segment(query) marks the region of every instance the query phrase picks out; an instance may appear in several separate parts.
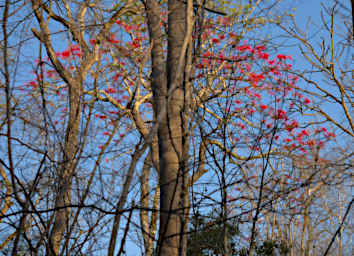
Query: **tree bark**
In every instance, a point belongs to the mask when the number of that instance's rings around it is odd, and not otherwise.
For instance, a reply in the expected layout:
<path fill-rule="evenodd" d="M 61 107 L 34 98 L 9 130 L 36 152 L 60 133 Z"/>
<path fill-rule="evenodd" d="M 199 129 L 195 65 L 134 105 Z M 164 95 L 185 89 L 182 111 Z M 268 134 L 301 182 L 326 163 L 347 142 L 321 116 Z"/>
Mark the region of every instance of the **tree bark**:
<path fill-rule="evenodd" d="M 186 29 L 186 6 L 183 1 L 173 0 L 168 0 L 168 43 L 167 64 L 163 55 L 162 34 L 160 26 L 160 8 L 156 1 L 147 1 L 147 11 L 150 39 L 153 46 L 151 51 L 152 63 L 152 83 L 153 97 L 155 108 L 157 115 L 158 134 L 160 177 L 160 218 L 159 237 L 157 247 L 157 255 L 178 255 L 181 251 L 182 240 L 183 236 L 182 231 L 184 199 L 183 198 L 183 169 L 181 168 L 183 159 L 182 154 L 182 137 L 183 133 L 182 124 L 184 100 L 183 81 L 183 70 L 176 67 L 184 67 L 184 63 L 181 63 L 181 54 L 185 54 L 182 48 L 184 41 Z"/>

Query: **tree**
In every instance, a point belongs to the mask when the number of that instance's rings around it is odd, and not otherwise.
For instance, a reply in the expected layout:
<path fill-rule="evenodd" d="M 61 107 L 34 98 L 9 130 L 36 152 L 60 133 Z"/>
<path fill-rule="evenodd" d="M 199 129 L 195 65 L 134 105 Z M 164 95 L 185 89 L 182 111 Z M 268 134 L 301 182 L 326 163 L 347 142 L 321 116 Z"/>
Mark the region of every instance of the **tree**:
<path fill-rule="evenodd" d="M 351 73 L 350 60 L 353 44 L 353 24 L 349 21 L 352 14 L 347 2 L 337 1 L 322 5 L 321 20 L 304 30 L 292 20 L 292 26 L 285 27 L 280 25 L 287 35 L 296 40 L 298 49 L 307 66 L 302 66 L 300 70 L 291 70 L 292 74 L 296 74 L 306 85 L 300 91 L 310 99 L 312 104 L 306 104 L 303 111 L 309 113 L 316 113 L 313 118 L 308 118 L 308 124 L 315 123 L 328 124 L 337 134 L 341 134 L 335 145 L 331 154 L 316 157 L 322 159 L 322 164 L 312 165 L 321 170 L 322 168 L 325 182 L 321 182 L 308 186 L 304 200 L 305 209 L 303 215 L 303 234 L 301 242 L 299 242 L 301 250 L 297 252 L 293 250 L 292 255 L 326 255 L 332 244 L 328 242 L 339 234 L 332 225 L 337 225 L 341 231 L 346 220 L 342 219 L 346 211 L 350 212 L 352 198 L 347 195 L 350 185 L 346 181 L 350 179 L 349 171 L 352 167 L 351 161 L 353 150 L 350 144 L 353 140 L 353 122 L 351 113 L 353 112 L 353 91 L 350 85 L 352 80 Z M 337 239 L 338 248 L 337 255 L 345 254 L 342 244 L 346 236 L 341 235 Z M 310 223 L 310 208 L 312 212 L 318 219 L 318 223 Z M 334 200 L 327 200 L 334 194 L 339 193 L 344 196 Z M 317 239 L 313 239 L 320 234 L 324 241 L 316 244 Z M 324 236 L 324 230 L 332 230 L 328 236 Z M 329 220 L 331 227 L 326 226 L 325 221 Z M 328 174 L 328 170 L 331 170 L 332 177 Z M 318 212 L 314 209 L 324 209 Z M 334 207 L 328 207 L 329 203 Z M 307 232 L 307 240 L 304 238 Z M 318 31 L 317 36 L 314 31 Z M 341 184 L 339 188 L 336 184 Z M 347 231 L 350 232 L 350 226 Z"/>
<path fill-rule="evenodd" d="M 191 216 L 190 224 L 191 226 L 188 233 L 187 248 L 187 255 L 191 256 L 196 255 L 220 255 L 223 253 L 224 243 L 224 230 L 223 226 L 226 225 L 230 231 L 227 235 L 228 245 L 231 250 L 231 255 L 235 254 L 236 250 L 236 240 L 239 233 L 237 220 L 233 219 L 225 223 L 223 219 L 219 216 L 223 216 L 219 213 L 210 213 L 206 216 L 200 215 L 197 211 L 194 216 Z"/>

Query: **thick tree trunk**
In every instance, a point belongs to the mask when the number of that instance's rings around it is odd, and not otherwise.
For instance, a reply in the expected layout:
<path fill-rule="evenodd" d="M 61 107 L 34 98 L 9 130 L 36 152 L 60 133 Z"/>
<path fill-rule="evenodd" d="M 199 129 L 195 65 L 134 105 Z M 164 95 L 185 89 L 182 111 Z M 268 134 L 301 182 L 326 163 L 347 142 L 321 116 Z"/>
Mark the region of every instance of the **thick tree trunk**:
<path fill-rule="evenodd" d="M 171 256 L 180 254 L 182 251 L 181 245 L 183 236 L 182 231 L 184 199 L 183 198 L 183 169 L 181 168 L 183 159 L 182 154 L 182 137 L 183 133 L 182 124 L 184 100 L 183 81 L 183 70 L 176 67 L 184 67 L 184 63 L 180 63 L 180 57 L 183 52 L 182 48 L 186 30 L 186 6 L 183 1 L 173 0 L 168 0 L 168 42 L 167 65 L 163 54 L 162 33 L 160 26 L 160 10 L 157 1 L 147 1 L 147 9 L 150 39 L 153 46 L 152 51 L 152 87 L 156 114 L 157 112 L 160 177 L 160 217 L 159 238 L 157 248 L 157 255 L 167 255 Z"/>
<path fill-rule="evenodd" d="M 182 125 L 182 113 L 184 104 L 183 79 L 183 72 L 176 67 L 181 66 L 180 59 L 180 55 L 183 54 L 182 49 L 185 34 L 186 22 L 186 16 L 185 5 L 182 1 L 174 0 L 168 0 L 168 46 L 167 65 L 168 99 L 165 105 L 166 111 L 161 119 L 158 129 L 161 174 L 160 181 L 161 191 L 160 208 L 159 255 L 178 255 L 181 251 L 183 234 L 181 234 L 182 230 L 184 201 L 183 188 L 185 185 L 182 161 L 182 138 L 183 134 Z"/>

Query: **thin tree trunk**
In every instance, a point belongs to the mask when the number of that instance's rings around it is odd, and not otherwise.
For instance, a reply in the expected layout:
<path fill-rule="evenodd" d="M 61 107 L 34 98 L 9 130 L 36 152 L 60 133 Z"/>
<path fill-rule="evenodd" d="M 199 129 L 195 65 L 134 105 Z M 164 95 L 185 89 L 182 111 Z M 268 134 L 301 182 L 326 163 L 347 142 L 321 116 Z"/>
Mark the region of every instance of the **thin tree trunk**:
<path fill-rule="evenodd" d="M 137 145 L 134 153 L 132 157 L 130 165 L 127 173 L 125 182 L 124 183 L 123 188 L 119 201 L 117 202 L 116 211 L 118 212 L 122 210 L 124 206 L 127 199 L 131 183 L 133 179 L 136 167 L 137 164 L 141 156 L 145 151 L 147 144 L 143 144 L 145 145 L 140 149 L 139 148 L 140 145 Z M 120 213 L 117 213 L 114 218 L 113 223 L 112 231 L 111 233 L 108 251 L 107 255 L 109 256 L 113 256 L 115 251 L 116 243 L 119 227 L 121 215 Z"/>
<path fill-rule="evenodd" d="M 80 100 L 81 96 L 80 90 L 81 86 L 78 84 L 73 84 L 69 86 L 69 102 L 70 106 L 69 111 L 69 120 L 66 129 L 66 135 L 63 155 L 62 160 L 62 165 L 59 171 L 60 171 L 58 179 L 58 190 L 56 197 L 55 207 L 59 208 L 56 213 L 50 236 L 50 247 L 52 247 L 48 252 L 49 255 L 59 255 L 61 241 L 68 224 L 69 212 L 69 208 L 64 207 L 71 204 L 71 191 L 73 174 L 76 167 L 76 163 L 75 156 L 78 151 L 80 120 L 81 122 L 81 110 L 80 106 L 81 104 Z"/>

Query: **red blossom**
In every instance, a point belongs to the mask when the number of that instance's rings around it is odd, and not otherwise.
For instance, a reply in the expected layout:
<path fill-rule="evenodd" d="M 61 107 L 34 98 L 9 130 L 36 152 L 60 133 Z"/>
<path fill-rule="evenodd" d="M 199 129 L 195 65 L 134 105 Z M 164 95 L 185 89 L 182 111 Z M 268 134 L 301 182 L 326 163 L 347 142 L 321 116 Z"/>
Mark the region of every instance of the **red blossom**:
<path fill-rule="evenodd" d="M 38 86 L 38 85 L 35 81 L 31 81 L 30 83 L 29 81 L 29 85 L 33 88 L 37 88 Z"/>
<path fill-rule="evenodd" d="M 118 91 L 116 89 L 109 87 L 111 88 L 106 89 L 105 91 L 108 93 L 115 93 Z"/>
<path fill-rule="evenodd" d="M 107 118 L 106 115 L 95 114 L 95 117 L 100 119 L 103 120 Z"/>
<path fill-rule="evenodd" d="M 282 54 L 278 54 L 277 57 L 279 61 L 286 60 L 287 58 L 287 56 Z"/>
<path fill-rule="evenodd" d="M 310 136 L 310 133 L 306 130 L 302 130 L 301 134 L 306 136 Z"/>
<path fill-rule="evenodd" d="M 291 132 L 294 128 L 298 128 L 299 126 L 298 122 L 296 120 L 292 120 L 291 122 L 286 124 L 286 127 L 285 127 L 288 132 Z"/>
<path fill-rule="evenodd" d="M 255 46 L 255 50 L 260 51 L 264 51 L 265 50 L 265 46 L 263 45 L 259 45 L 261 46 Z"/>
<path fill-rule="evenodd" d="M 268 64 L 270 65 L 274 65 L 275 64 L 275 60 L 268 60 Z"/>
<path fill-rule="evenodd" d="M 289 143 L 293 140 L 289 138 L 285 138 L 284 141 L 288 143 Z"/>
<path fill-rule="evenodd" d="M 221 41 L 217 38 L 213 38 L 212 41 L 214 43 L 219 43 Z"/>
<path fill-rule="evenodd" d="M 268 59 L 270 55 L 267 53 L 257 53 L 258 57 L 258 58 L 266 60 L 268 60 Z"/>
<path fill-rule="evenodd" d="M 263 74 L 261 73 L 262 74 L 257 74 L 252 72 L 251 74 L 250 72 L 249 78 L 251 82 L 251 83 L 256 84 L 260 81 L 264 79 L 265 78 Z"/>
<path fill-rule="evenodd" d="M 71 47 L 71 51 L 81 51 L 81 49 L 79 45 L 72 45 Z"/>
<path fill-rule="evenodd" d="M 113 78 L 114 83 L 115 82 L 119 80 L 118 79 L 120 76 L 120 74 L 118 73 L 116 73 Z"/>
<path fill-rule="evenodd" d="M 282 110 L 283 109 L 279 109 L 277 110 L 277 114 L 276 118 L 279 119 L 283 119 L 287 120 L 286 111 Z"/>
<path fill-rule="evenodd" d="M 61 57 L 65 59 L 65 58 L 69 58 L 71 56 L 71 52 L 68 50 L 66 50 L 61 53 Z"/>
<path fill-rule="evenodd" d="M 260 108 L 263 110 L 266 110 L 267 108 L 267 106 L 263 104 L 260 104 Z"/>
<path fill-rule="evenodd" d="M 299 150 L 305 154 L 307 153 L 307 150 L 302 147 L 301 146 Z"/>
<path fill-rule="evenodd" d="M 238 49 L 236 50 L 240 50 L 238 51 L 242 52 L 246 51 L 251 52 L 252 50 L 251 46 L 247 45 L 243 45 L 236 48 Z"/>
<path fill-rule="evenodd" d="M 260 94 L 258 93 L 254 93 L 254 97 L 258 99 L 259 100 L 262 98 Z"/>

